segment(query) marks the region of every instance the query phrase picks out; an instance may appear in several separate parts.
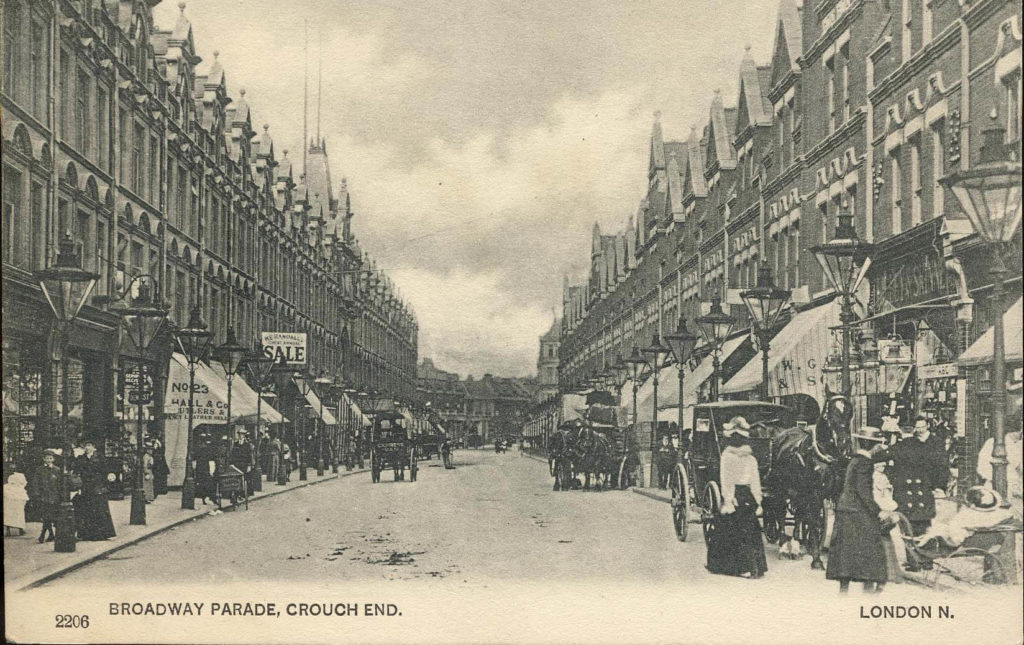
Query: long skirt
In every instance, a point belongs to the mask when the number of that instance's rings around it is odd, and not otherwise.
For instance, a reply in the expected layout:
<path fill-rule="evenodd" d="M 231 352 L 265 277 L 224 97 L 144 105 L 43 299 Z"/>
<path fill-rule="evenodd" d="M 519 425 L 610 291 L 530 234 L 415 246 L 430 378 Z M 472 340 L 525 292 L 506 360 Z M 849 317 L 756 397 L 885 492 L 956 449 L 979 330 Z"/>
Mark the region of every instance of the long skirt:
<path fill-rule="evenodd" d="M 268 481 L 273 481 L 277 479 L 280 458 L 280 454 L 270 454 L 267 458 L 267 463 L 266 476 Z"/>
<path fill-rule="evenodd" d="M 102 540 L 116 536 L 107 498 L 103 495 L 93 494 L 81 494 L 73 498 L 77 530 L 79 540 L 88 541 Z"/>
<path fill-rule="evenodd" d="M 761 530 L 756 517 L 757 504 L 747 486 L 740 486 L 736 488 L 737 507 L 734 513 L 718 515 L 715 519 L 714 530 L 710 533 L 707 548 L 707 569 L 712 573 L 728 575 L 742 575 L 748 573 L 752 576 L 762 576 L 767 570 L 767 565 Z"/>
<path fill-rule="evenodd" d="M 832 580 L 850 580 L 864 582 L 886 582 L 889 576 L 884 542 L 889 542 L 889 537 L 883 534 L 880 524 L 874 516 L 866 513 L 839 511 L 836 515 L 835 526 L 830 546 L 828 562 L 826 570 L 826 578 Z"/>

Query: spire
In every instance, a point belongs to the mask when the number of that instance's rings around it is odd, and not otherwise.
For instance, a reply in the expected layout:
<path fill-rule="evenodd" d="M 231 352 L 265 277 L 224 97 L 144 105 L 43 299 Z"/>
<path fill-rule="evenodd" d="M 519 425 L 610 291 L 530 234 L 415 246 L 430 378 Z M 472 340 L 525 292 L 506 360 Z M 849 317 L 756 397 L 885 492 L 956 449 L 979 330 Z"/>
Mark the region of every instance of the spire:
<path fill-rule="evenodd" d="M 321 112 L 322 84 L 322 28 L 319 33 L 318 72 L 317 103 L 317 122 L 316 126 L 317 140 L 320 141 L 322 148 L 322 140 L 320 134 Z"/>
<path fill-rule="evenodd" d="M 665 153 L 661 122 L 661 111 L 654 111 L 654 123 L 652 129 L 649 165 L 649 178 L 653 177 L 657 170 L 665 169 Z"/>
<path fill-rule="evenodd" d="M 307 166 L 307 153 L 309 145 L 308 128 L 308 19 L 304 21 L 304 83 L 303 106 L 303 137 L 304 141 L 303 152 L 303 164 L 302 168 L 304 176 Z"/>

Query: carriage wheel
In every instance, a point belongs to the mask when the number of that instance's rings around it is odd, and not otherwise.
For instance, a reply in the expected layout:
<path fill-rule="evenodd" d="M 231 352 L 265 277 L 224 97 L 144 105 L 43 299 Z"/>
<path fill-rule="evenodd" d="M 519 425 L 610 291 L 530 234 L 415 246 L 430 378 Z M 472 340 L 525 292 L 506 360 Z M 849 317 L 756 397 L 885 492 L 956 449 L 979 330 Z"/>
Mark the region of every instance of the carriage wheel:
<path fill-rule="evenodd" d="M 410 469 L 410 481 L 414 483 L 417 479 L 418 470 L 417 457 L 414 449 L 411 454 Z"/>
<path fill-rule="evenodd" d="M 671 503 L 673 524 L 678 541 L 687 541 L 690 503 L 689 490 L 689 478 L 685 466 L 678 463 L 670 477 L 672 498 Z"/>
<path fill-rule="evenodd" d="M 708 543 L 716 529 L 717 518 L 720 512 L 721 504 L 721 493 L 717 482 L 711 481 L 705 486 L 703 505 L 701 512 L 701 516 L 702 526 L 705 543 Z"/>
<path fill-rule="evenodd" d="M 557 458 L 549 457 L 548 461 L 549 469 L 549 473 L 552 477 L 556 477 L 557 465 Z"/>

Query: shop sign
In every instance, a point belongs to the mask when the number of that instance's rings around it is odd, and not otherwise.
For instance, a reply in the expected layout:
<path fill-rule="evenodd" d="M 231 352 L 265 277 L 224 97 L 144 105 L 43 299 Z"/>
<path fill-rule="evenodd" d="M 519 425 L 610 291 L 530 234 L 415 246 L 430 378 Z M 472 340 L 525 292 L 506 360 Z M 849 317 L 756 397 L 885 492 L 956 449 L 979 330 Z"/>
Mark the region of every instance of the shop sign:
<path fill-rule="evenodd" d="M 307 334 L 292 332 L 262 332 L 261 338 L 265 355 L 274 359 L 277 364 L 283 359 L 286 364 L 294 366 L 305 366 L 307 361 Z"/>
<path fill-rule="evenodd" d="M 919 367 L 918 372 L 919 378 L 923 380 L 928 379 L 932 379 L 954 377 L 958 376 L 958 369 L 956 363 L 944 363 L 946 364 L 928 365 Z"/>
<path fill-rule="evenodd" d="M 940 249 L 932 247 L 914 252 L 912 262 L 906 256 L 892 260 L 876 259 L 869 275 L 872 287 L 871 297 L 875 314 L 884 313 L 900 307 L 915 304 L 956 293 L 955 279 L 945 266 L 945 260 Z"/>

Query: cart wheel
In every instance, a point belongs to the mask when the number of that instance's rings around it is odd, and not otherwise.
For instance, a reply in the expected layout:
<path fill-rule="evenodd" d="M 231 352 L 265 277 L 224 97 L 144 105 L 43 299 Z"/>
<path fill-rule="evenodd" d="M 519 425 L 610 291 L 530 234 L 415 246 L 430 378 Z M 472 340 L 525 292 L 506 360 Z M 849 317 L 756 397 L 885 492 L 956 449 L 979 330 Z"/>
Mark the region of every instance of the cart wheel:
<path fill-rule="evenodd" d="M 703 507 L 701 511 L 701 519 L 704 538 L 707 545 L 716 528 L 717 516 L 719 515 L 721 506 L 721 496 L 719 487 L 717 482 L 711 481 L 705 486 Z"/>
<path fill-rule="evenodd" d="M 549 473 L 552 477 L 556 476 L 557 462 L 554 458 L 548 457 Z"/>
<path fill-rule="evenodd" d="M 418 468 L 417 457 L 414 450 L 411 455 L 410 472 L 410 481 L 414 482 L 417 480 Z"/>
<path fill-rule="evenodd" d="M 630 484 L 629 478 L 630 480 L 629 473 L 630 469 L 627 462 L 628 462 L 629 456 L 624 456 L 620 462 L 617 481 L 619 490 L 626 490 Z"/>
<path fill-rule="evenodd" d="M 678 464 L 670 476 L 672 498 L 671 502 L 673 526 L 679 541 L 687 541 L 690 503 L 689 490 L 689 478 L 685 466 Z"/>

